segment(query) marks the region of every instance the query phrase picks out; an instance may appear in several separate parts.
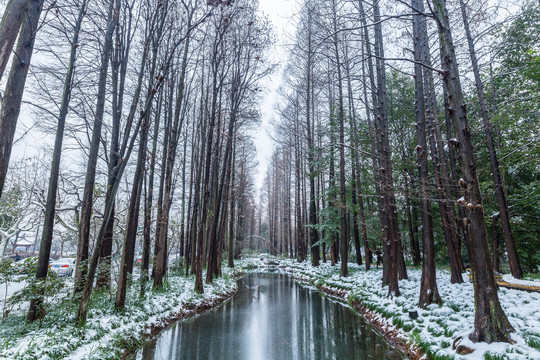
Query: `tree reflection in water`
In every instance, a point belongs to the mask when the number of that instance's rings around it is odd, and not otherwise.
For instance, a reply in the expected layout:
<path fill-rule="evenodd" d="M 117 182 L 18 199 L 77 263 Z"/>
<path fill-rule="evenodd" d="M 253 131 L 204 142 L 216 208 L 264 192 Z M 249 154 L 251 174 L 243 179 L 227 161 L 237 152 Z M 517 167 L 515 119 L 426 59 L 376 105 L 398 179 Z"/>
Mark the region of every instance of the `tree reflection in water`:
<path fill-rule="evenodd" d="M 180 359 L 201 360 L 213 359 L 234 360 L 331 359 L 400 359 L 404 358 L 381 337 L 361 318 L 357 316 L 348 308 L 321 296 L 316 290 L 302 287 L 296 283 L 289 275 L 278 273 L 248 274 L 239 281 L 239 290 L 232 299 L 221 306 L 204 314 L 177 323 L 165 331 L 156 339 L 148 343 L 138 355 L 137 359 L 150 360 Z"/>

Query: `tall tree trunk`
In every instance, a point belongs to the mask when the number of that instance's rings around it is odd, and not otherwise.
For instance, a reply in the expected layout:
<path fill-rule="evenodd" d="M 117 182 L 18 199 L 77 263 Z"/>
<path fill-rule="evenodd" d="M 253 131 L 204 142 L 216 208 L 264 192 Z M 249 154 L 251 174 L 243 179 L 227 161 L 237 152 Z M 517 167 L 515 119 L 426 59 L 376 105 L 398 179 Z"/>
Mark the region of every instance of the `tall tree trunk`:
<path fill-rule="evenodd" d="M 182 172 L 181 179 L 182 183 L 181 202 L 181 209 L 180 228 L 179 251 L 178 257 L 185 257 L 185 223 L 186 213 L 185 209 L 186 203 L 185 205 L 186 187 L 186 171 L 187 149 L 187 130 L 184 141 L 183 155 L 182 162 Z"/>
<path fill-rule="evenodd" d="M 198 236 L 200 208 L 201 190 L 202 169 L 204 160 L 204 149 L 202 145 L 205 140 L 206 126 L 206 122 L 203 121 L 202 114 L 200 121 L 204 123 L 199 129 L 202 135 L 201 141 L 197 140 L 197 146 L 196 148 L 198 152 L 197 157 L 197 168 L 195 174 L 196 174 L 194 186 L 195 186 L 193 199 L 193 207 L 191 225 L 191 240 L 192 244 L 191 255 L 191 273 L 194 274 L 197 270 L 197 253 L 199 244 L 197 235 Z M 204 95 L 201 98 L 201 109 L 203 109 L 203 101 Z"/>
<path fill-rule="evenodd" d="M 143 123 L 140 141 L 139 142 L 139 151 L 129 204 L 125 236 L 118 281 L 115 304 L 115 309 L 122 309 L 125 304 L 126 293 L 128 284 L 128 274 L 132 273 L 132 269 L 134 260 L 136 241 L 138 226 L 140 203 L 143 182 L 146 152 L 146 145 L 149 123 L 147 115 Z"/>
<path fill-rule="evenodd" d="M 119 187 L 120 180 L 122 177 L 134 147 L 136 138 L 143 121 L 149 114 L 155 93 L 159 92 L 159 90 L 172 66 L 172 61 L 176 52 L 173 50 L 168 55 L 165 62 L 161 67 L 159 73 L 152 79 L 156 79 L 151 84 L 150 88 L 155 90 L 149 91 L 150 95 L 147 99 L 144 109 L 140 109 L 140 115 L 135 124 L 135 126 L 132 130 L 132 124 L 135 116 L 135 107 L 139 100 L 140 86 L 136 89 L 129 116 L 128 115 L 125 137 L 121 152 L 123 156 L 123 161 L 119 163 L 118 169 L 117 180 L 113 185 L 111 192 L 111 198 L 115 197 Z M 88 272 L 79 306 L 76 322 L 78 326 L 84 326 L 86 322 L 89 309 L 89 305 L 93 289 L 94 282 L 105 231 L 112 212 L 113 203 L 111 201 L 106 207 L 102 223 L 97 236 L 93 254 L 89 265 Z M 146 46 L 140 63 L 145 64 L 146 51 L 147 46 Z M 165 12 L 166 8 L 162 4 L 157 7 Z M 115 14 L 119 13 L 120 0 L 119 0 Z M 130 136 L 131 130 L 134 135 Z"/>
<path fill-rule="evenodd" d="M 301 178 L 302 174 L 301 167 L 301 153 L 299 137 L 299 124 L 298 113 L 295 113 L 295 134 L 294 138 L 295 158 L 295 215 L 296 235 L 296 239 L 298 243 L 298 253 L 297 259 L 301 262 L 305 260 L 304 232 L 302 221 L 303 215 L 302 217 L 301 192 L 302 194 L 301 185 Z"/>
<path fill-rule="evenodd" d="M 197 153 L 195 149 L 196 142 L 194 138 L 195 136 L 195 125 L 196 121 L 193 121 L 191 156 L 190 175 L 190 181 L 188 201 L 187 214 L 187 228 L 186 241 L 185 264 L 185 276 L 188 276 L 191 264 L 192 259 L 193 239 L 192 234 L 194 230 L 192 226 L 191 218 L 193 215 L 192 206 L 193 198 L 194 176 L 196 165 Z"/>
<path fill-rule="evenodd" d="M 78 326 L 84 326 L 86 322 L 89 308 L 90 299 L 92 294 L 96 272 L 106 229 L 114 205 L 112 201 L 106 205 L 102 223 L 97 235 L 93 254 L 89 264 L 87 276 L 80 301 L 76 322 Z M 155 92 L 151 91 L 151 96 L 147 99 L 145 108 L 140 111 L 140 116 L 137 120 L 133 132 L 133 136 L 130 137 L 130 131 L 126 131 L 125 138 L 126 136 L 125 148 L 121 152 L 123 160 L 119 165 L 117 170 L 116 181 L 112 187 L 111 194 L 111 198 L 115 197 L 119 187 L 120 182 L 134 147 L 138 132 L 144 119 L 148 116 L 152 103 Z M 157 79 L 151 88 L 157 92 L 162 84 L 169 69 L 173 53 L 169 58 L 167 64 L 163 66 L 161 70 L 164 75 L 155 76 Z M 128 123 L 132 123 L 133 117 L 135 114 L 133 110 L 128 117 Z M 133 104 L 138 104 L 138 89 L 134 98 Z M 143 55 L 142 63 L 144 64 L 145 60 Z"/>
<path fill-rule="evenodd" d="M 36 34 L 43 5 L 43 0 L 31 0 L 28 5 L 28 8 L 24 19 L 8 79 L 6 85 L 4 96 L 1 100 L 0 119 L 0 196 L 1 196 L 6 177 L 18 118 L 20 111 L 27 75 L 29 69 L 33 51 Z M 7 21 L 12 19 L 3 18 L 0 27 L 4 25 L 4 20 Z"/>
<path fill-rule="evenodd" d="M 469 21 L 465 4 L 463 0 L 460 0 L 460 4 L 462 15 L 472 66 L 484 128 L 490 161 L 491 169 L 500 216 L 500 220 L 503 232 L 509 263 L 511 273 L 513 277 L 520 279 L 523 275 L 511 228 L 504 182 L 501 175 L 498 157 L 496 151 L 491 123 L 489 117 L 488 110 L 481 78 L 476 54 L 474 44 L 470 30 Z"/>
<path fill-rule="evenodd" d="M 470 236 L 466 212 L 464 207 L 458 205 L 457 211 L 458 210 L 456 222 L 461 233 L 461 238 L 458 237 L 458 253 L 461 254 L 461 244 L 464 243 L 467 250 L 467 254 L 471 254 L 470 245 Z M 444 109 L 446 128 L 446 138 L 449 140 L 453 138 L 453 132 L 452 115 L 450 109 L 449 97 L 446 84 L 443 82 L 443 87 Z M 448 147 L 448 157 L 450 168 L 450 173 L 452 184 L 458 184 L 460 176 L 458 174 L 458 165 L 456 161 L 457 160 L 456 149 L 451 144 Z M 462 191 L 456 185 L 450 187 L 451 193 L 454 199 L 462 196 Z M 441 141 L 439 143 L 441 148 L 444 148 L 445 144 Z"/>
<path fill-rule="evenodd" d="M 456 222 L 456 216 L 454 208 L 454 203 L 452 199 L 452 191 L 449 178 L 447 160 L 444 151 L 444 144 L 441 133 L 441 128 L 433 78 L 431 69 L 424 68 L 424 87 L 427 99 L 426 106 L 428 114 L 431 155 L 439 200 L 439 210 L 441 217 L 443 230 L 449 257 L 451 273 L 451 283 L 463 283 L 463 278 L 461 274 L 463 269 L 460 249 L 459 245 L 458 228 Z M 426 25 L 422 23 L 423 41 L 426 50 L 423 52 L 423 61 L 427 66 L 431 67 L 431 58 L 429 52 L 429 43 Z"/>
<path fill-rule="evenodd" d="M 227 181 L 231 175 L 231 168 L 235 165 L 232 163 L 233 139 L 235 135 L 236 115 L 237 108 L 231 111 L 231 117 L 229 120 L 229 127 L 228 129 L 226 146 L 224 156 L 223 167 L 215 201 L 214 217 L 214 221 L 211 225 L 211 229 L 209 238 L 210 242 L 209 247 L 209 255 L 207 273 L 206 282 L 211 283 L 215 274 L 217 275 L 218 262 L 217 264 L 219 241 L 217 237 L 218 233 L 219 218 L 221 213 L 222 203 L 227 203 L 223 201 L 223 195 L 225 191 L 225 186 Z M 216 172 L 215 177 L 219 176 Z"/>
<path fill-rule="evenodd" d="M 471 138 L 456 58 L 445 0 L 432 0 L 438 23 L 440 37 L 442 60 L 442 65 L 444 72 L 443 79 L 448 92 L 449 111 L 451 115 L 457 138 L 456 146 L 460 154 L 462 175 L 459 184 L 464 192 L 464 201 L 470 233 L 471 264 L 475 298 L 475 331 L 468 337 L 475 342 L 511 342 L 510 333 L 514 330 L 507 318 L 500 304 L 490 256 L 484 214 L 473 146 Z"/>
<path fill-rule="evenodd" d="M 405 169 L 404 174 L 405 196 L 407 221 L 408 225 L 409 238 L 409 242 L 411 254 L 413 261 L 413 266 L 419 266 L 421 262 L 420 252 L 418 240 L 416 239 L 415 234 L 412 217 L 411 210 L 409 184 L 409 176 L 407 171 Z"/>
<path fill-rule="evenodd" d="M 333 105 L 331 102 L 330 107 L 331 114 L 330 117 L 330 145 L 329 184 L 329 194 L 328 207 L 339 209 L 337 201 L 336 186 L 335 163 L 335 117 L 333 113 Z M 330 248 L 331 266 L 335 266 L 339 258 L 338 247 L 339 237 L 338 239 L 333 231 L 329 234 L 330 244 Z"/>
<path fill-rule="evenodd" d="M 120 309 L 124 307 L 128 282 L 128 274 L 132 274 L 135 251 L 137 233 L 143 182 L 144 183 L 148 133 L 150 125 L 150 115 L 148 114 L 143 118 L 142 130 L 140 134 L 138 159 L 133 182 L 131 196 L 129 205 L 125 239 L 123 249 L 115 303 L 115 308 Z M 156 68 L 158 54 L 157 41 L 155 41 L 149 75 L 148 93 L 147 94 L 145 108 L 150 108 L 154 90 L 153 84 Z M 145 238 L 144 243 L 149 242 L 149 222 L 146 218 L 146 210 L 145 213 L 145 221 L 144 234 Z M 163 27 L 163 22 L 158 28 L 153 35 L 159 39 L 161 35 Z M 145 211 L 149 205 L 145 203 Z M 159 93 L 161 98 L 162 92 Z M 149 248 L 149 245 L 144 248 Z M 144 285 L 144 278 L 142 282 Z"/>
<path fill-rule="evenodd" d="M 419 299 L 419 307 L 423 308 L 433 303 L 441 303 L 442 301 L 439 294 L 436 281 L 435 256 L 433 227 L 433 223 L 431 209 L 431 196 L 429 188 L 429 179 L 427 153 L 426 128 L 426 124 L 423 75 L 422 62 L 424 58 L 423 54 L 426 50 L 424 47 L 425 42 L 423 38 L 424 33 L 423 28 L 423 22 L 424 20 L 420 14 L 413 14 L 413 33 L 414 53 L 415 63 L 414 67 L 415 73 L 414 79 L 415 83 L 415 104 L 417 143 L 416 149 L 418 158 L 417 165 L 419 172 L 420 197 L 421 207 L 423 254 L 423 261 L 420 294 Z M 411 0 L 411 6 L 423 12 L 423 0 Z"/>
<path fill-rule="evenodd" d="M 24 20 L 29 3 L 29 0 L 9 0 L 5 8 L 0 25 L 0 79 L 2 78 L 10 58 L 12 50 Z"/>
<path fill-rule="evenodd" d="M 158 139 L 161 119 L 164 92 L 163 89 L 158 100 L 156 117 L 155 115 L 152 143 L 152 148 L 150 160 L 150 166 L 148 172 L 148 185 L 145 184 L 145 199 L 144 210 L 143 245 L 143 250 L 140 279 L 140 297 L 144 295 L 146 287 L 146 282 L 149 276 L 151 241 L 151 231 L 152 209 L 154 189 L 154 182 Z"/>
<path fill-rule="evenodd" d="M 397 212 L 394 192 L 388 125 L 385 63 L 384 58 L 382 28 L 379 6 L 378 2 L 374 2 L 373 6 L 375 26 L 375 46 L 378 100 L 377 122 L 379 123 L 381 158 L 381 171 L 380 178 L 382 182 L 382 191 L 384 207 L 384 212 L 387 219 L 388 233 L 386 244 L 385 256 L 387 260 L 385 264 L 388 270 L 388 294 L 398 296 L 400 295 L 398 284 L 399 258 L 401 255 L 401 247 L 399 239 L 399 231 L 397 221 Z"/>
<path fill-rule="evenodd" d="M 157 201 L 157 209 L 156 224 L 154 246 L 154 259 L 158 259 L 158 254 L 160 247 L 160 230 L 161 226 L 160 221 L 162 217 L 163 204 L 163 200 L 165 188 L 165 183 L 168 155 L 170 136 L 173 120 L 173 113 L 175 82 L 173 77 L 169 86 L 169 91 L 167 105 L 167 110 L 165 116 L 164 132 L 162 149 L 161 164 L 161 169 L 159 177 L 159 187 Z M 151 277 L 155 279 L 155 273 L 157 264 L 154 260 Z"/>
<path fill-rule="evenodd" d="M 103 289 L 109 289 L 111 280 L 111 263 L 115 217 L 115 199 L 111 199 L 111 191 L 116 178 L 117 169 L 120 158 L 119 150 L 120 144 L 120 130 L 122 114 L 125 84 L 131 41 L 124 42 L 125 37 L 129 39 L 131 31 L 131 16 L 129 16 L 127 34 L 123 39 L 121 32 L 121 26 L 116 26 L 116 34 L 115 47 L 111 57 L 112 85 L 112 128 L 109 153 L 108 175 L 107 190 L 105 198 L 105 204 L 113 201 L 111 214 L 104 237 L 102 249 L 101 247 L 99 272 L 96 287 Z"/>
<path fill-rule="evenodd" d="M 358 212 L 357 207 L 358 209 L 357 197 L 358 199 L 356 182 L 357 181 L 353 180 L 352 185 L 352 200 L 351 198 L 353 208 L 352 217 L 353 236 L 356 255 L 356 262 L 358 265 L 362 265 L 362 258 L 360 240 L 360 233 L 358 219 Z M 353 164 L 352 175 L 353 179 L 356 179 L 356 169 L 354 163 Z"/>
<path fill-rule="evenodd" d="M 500 257 L 499 248 L 499 234 L 497 230 L 497 226 L 498 216 L 494 216 L 496 217 L 492 217 L 491 231 L 492 233 L 492 248 L 493 266 L 494 270 L 500 273 L 502 272 L 501 269 Z"/>
<path fill-rule="evenodd" d="M 381 189 L 382 183 L 379 173 L 380 163 L 380 158 L 375 154 L 380 153 L 380 145 L 377 121 L 372 122 L 371 117 L 372 109 L 369 108 L 368 91 L 367 81 L 363 81 L 363 85 L 364 101 L 366 105 L 366 116 L 369 128 L 369 135 L 371 140 L 372 162 L 372 169 L 375 182 L 375 186 L 377 197 L 377 204 L 379 211 L 379 215 L 384 235 L 382 239 L 388 239 L 388 229 L 387 218 L 385 215 Z M 376 111 L 378 101 L 377 96 L 374 70 L 371 47 L 371 43 L 370 36 L 367 24 L 367 14 L 364 10 L 364 0 L 359 0 L 358 3 L 360 12 L 361 22 L 363 29 L 363 40 L 364 51 L 367 56 L 367 65 L 363 61 L 362 68 L 362 74 L 364 78 L 368 77 L 371 90 L 371 99 L 372 105 Z M 383 276 L 383 284 L 388 284 L 388 268 L 384 265 Z M 365 70 L 366 66 L 368 70 L 367 75 Z M 386 246 L 386 241 L 383 245 Z M 374 125 L 376 129 L 374 130 Z"/>
<path fill-rule="evenodd" d="M 205 234 L 207 225 L 208 213 L 208 206 L 210 198 L 210 177 L 212 161 L 212 153 L 214 137 L 216 117 L 217 113 L 219 89 L 218 84 L 218 66 L 214 57 L 212 64 L 213 70 L 212 77 L 213 75 L 212 91 L 211 110 L 208 121 L 208 126 L 206 139 L 204 161 L 201 169 L 204 175 L 204 179 L 201 185 L 202 189 L 201 216 L 200 222 L 198 226 L 197 239 L 197 253 L 195 275 L 195 291 L 200 294 L 204 293 L 203 278 L 203 270 L 206 252 L 205 247 Z"/>
<path fill-rule="evenodd" d="M 345 156 L 344 115 L 343 90 L 342 73 L 340 56 L 338 48 L 336 6 L 335 0 L 333 1 L 334 29 L 334 53 L 336 62 L 338 87 L 338 104 L 339 108 L 338 112 L 339 130 L 340 180 L 340 202 L 341 224 L 340 236 L 341 256 L 341 269 L 340 274 L 344 277 L 348 276 L 348 246 L 349 240 L 348 235 L 347 214 L 346 193 Z"/>
<path fill-rule="evenodd" d="M 167 265 L 167 238 L 169 218 L 169 214 L 172 201 L 171 191 L 174 166 L 178 142 L 182 129 L 184 117 L 181 113 L 182 104 L 184 100 L 185 79 L 190 41 L 189 32 L 185 41 L 185 44 L 180 72 L 181 71 L 177 93 L 175 113 L 167 149 L 167 160 L 165 174 L 164 190 L 160 215 L 158 222 L 158 235 L 156 247 L 157 252 L 155 266 L 153 288 L 160 288 L 163 284 L 163 277 L 165 276 Z M 188 15 L 187 29 L 190 29 L 193 12 Z"/>
<path fill-rule="evenodd" d="M 309 12 L 309 24 L 307 57 L 306 72 L 306 119 L 307 131 L 308 153 L 309 181 L 310 192 L 309 203 L 309 222 L 312 228 L 308 229 L 310 238 L 311 260 L 313 266 L 318 266 L 320 261 L 320 248 L 317 244 L 319 240 L 318 232 L 314 227 L 317 223 L 317 215 L 315 189 L 315 163 L 314 154 L 315 150 L 313 136 L 314 129 L 311 128 L 312 115 L 311 112 L 311 104 L 312 68 L 312 58 L 313 54 L 312 43 L 312 23 L 311 12 Z"/>
<path fill-rule="evenodd" d="M 230 217 L 228 239 L 228 267 L 234 267 L 234 258 L 233 254 L 234 244 L 234 225 L 235 211 L 234 213 L 235 205 L 235 199 L 236 195 L 235 188 L 235 178 L 236 170 L 234 165 L 236 158 L 236 146 L 233 146 L 232 153 L 232 164 L 231 168 L 232 174 L 231 173 L 230 194 L 230 200 L 229 198 L 230 206 Z"/>
<path fill-rule="evenodd" d="M 78 42 L 81 26 L 86 8 L 86 0 L 84 0 L 80 8 L 73 35 L 69 62 L 64 82 L 64 86 L 54 145 L 49 183 L 45 212 L 45 216 L 38 261 L 36 272 L 36 280 L 43 281 L 47 275 L 51 247 L 52 243 L 57 191 L 61 157 L 62 146 L 66 119 L 68 112 L 71 95 L 73 77 L 77 55 Z M 31 322 L 45 315 L 42 308 L 43 297 L 43 293 L 39 292 L 37 298 L 31 301 L 28 317 L 29 322 Z"/>
<path fill-rule="evenodd" d="M 366 266 L 366 270 L 369 270 L 371 265 L 371 261 L 369 257 L 369 247 L 367 233 L 367 228 L 365 220 L 363 193 L 360 174 L 359 155 L 359 147 L 358 132 L 356 120 L 356 112 L 353 99 L 353 93 L 349 66 L 347 66 L 347 86 L 349 102 L 350 112 L 352 116 L 350 118 L 350 125 L 352 132 L 352 146 L 353 148 L 351 152 L 352 156 L 353 174 L 353 192 L 352 196 L 353 206 L 358 209 L 354 211 L 354 215 L 355 245 L 357 248 L 357 264 L 361 266 L 362 262 L 361 257 L 360 244 L 356 245 L 358 230 L 358 223 L 359 221 L 362 234 L 365 258 Z"/>
<path fill-rule="evenodd" d="M 105 34 L 105 41 L 102 54 L 98 86 L 98 90 L 95 114 L 87 166 L 81 210 L 81 220 L 79 226 L 79 233 L 75 279 L 75 293 L 81 292 L 84 281 L 88 266 L 86 262 L 88 258 L 92 209 L 96 170 L 98 154 L 100 144 L 106 95 L 106 85 L 110 59 L 113 45 L 112 37 L 118 21 L 116 14 L 119 14 L 120 4 L 120 0 L 111 0 L 109 4 L 107 26 Z"/>

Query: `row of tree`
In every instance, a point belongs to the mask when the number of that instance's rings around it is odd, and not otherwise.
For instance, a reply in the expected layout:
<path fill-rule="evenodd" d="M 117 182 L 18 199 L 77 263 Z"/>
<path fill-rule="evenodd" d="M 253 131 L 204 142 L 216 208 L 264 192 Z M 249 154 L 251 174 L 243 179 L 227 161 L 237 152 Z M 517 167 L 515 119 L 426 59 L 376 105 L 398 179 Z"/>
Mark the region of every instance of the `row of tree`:
<path fill-rule="evenodd" d="M 233 266 L 233 256 L 239 254 L 244 237 L 251 231 L 255 222 L 253 173 L 255 152 L 253 142 L 246 132 L 258 122 L 259 81 L 273 69 L 263 58 L 273 39 L 270 24 L 258 12 L 256 1 L 248 1 L 142 0 L 66 0 L 50 2 L 41 0 L 10 0 L 4 13 L 0 35 L 2 43 L 2 72 L 11 58 L 11 68 L 3 95 L 0 116 L 1 129 L 0 190 L 4 185 L 17 121 L 23 103 L 37 119 L 35 124 L 43 134 L 54 133 L 55 138 L 44 189 L 43 222 L 36 275 L 36 285 L 46 281 L 55 225 L 73 228 L 78 237 L 74 297 L 78 304 L 77 324 L 85 325 L 94 288 L 115 290 L 115 308 L 123 309 L 137 251 L 141 253 L 142 260 L 140 292 L 143 296 L 151 276 L 154 289 L 162 287 L 166 279 L 171 254 L 183 260 L 186 274 L 195 274 L 195 290 L 204 292 L 203 268 L 207 268 L 206 283 L 220 275 L 223 250 L 228 249 L 229 266 Z M 33 321 L 44 316 L 43 291 L 38 290 L 31 302 L 27 320 Z M 66 221 L 58 202 L 60 193 L 64 208 L 69 207 L 72 218 Z M 41 56 L 28 77 L 32 53 L 39 51 Z M 73 192 L 64 181 L 71 171 L 75 175 Z M 117 283 L 116 290 L 112 287 L 113 275 Z M 9 194 L 16 184 L 9 183 Z"/>
<path fill-rule="evenodd" d="M 278 118 L 275 122 L 277 138 L 284 139 L 272 157 L 265 184 L 271 252 L 289 254 L 303 260 L 310 254 L 312 264 L 316 266 L 329 255 L 332 265 L 341 260 L 341 276 L 348 276 L 348 254 L 356 254 L 356 262 L 370 268 L 373 252 L 384 253 L 383 285 L 387 285 L 389 296 L 400 296 L 399 280 L 407 278 L 407 260 L 422 267 L 419 307 L 442 302 L 437 288 L 436 261 L 449 264 L 452 284 L 462 282 L 464 269 L 470 266 L 475 292 L 475 330 L 471 337 L 473 341 L 510 341 L 511 326 L 499 303 L 493 268 L 501 272 L 501 256 L 504 251 L 511 274 L 517 279 L 523 276 L 523 257 L 528 271 L 538 271 L 538 240 L 529 238 L 528 230 L 538 235 L 538 211 L 528 207 L 529 201 L 523 197 L 524 185 L 538 201 L 538 145 L 530 142 L 538 132 L 538 37 L 534 32 L 540 23 L 538 4 L 521 2 L 517 12 L 504 17 L 501 6 L 493 2 L 479 4 L 462 0 L 448 8 L 445 0 L 417 0 L 394 2 L 334 0 L 316 1 L 305 0 L 302 5 L 295 40 L 285 73 Z M 490 250 L 486 223 L 492 223 L 492 245 Z M 522 89 L 513 88 L 512 81 L 520 81 Z M 505 251 L 500 250 L 500 232 L 504 240 Z"/>

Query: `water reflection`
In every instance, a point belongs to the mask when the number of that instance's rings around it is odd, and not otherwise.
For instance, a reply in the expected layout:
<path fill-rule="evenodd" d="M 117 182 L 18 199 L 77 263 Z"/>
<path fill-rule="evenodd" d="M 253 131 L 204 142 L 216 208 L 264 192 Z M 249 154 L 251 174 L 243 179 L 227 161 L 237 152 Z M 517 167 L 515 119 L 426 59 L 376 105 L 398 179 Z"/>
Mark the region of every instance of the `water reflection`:
<path fill-rule="evenodd" d="M 239 291 L 232 299 L 218 308 L 203 315 L 179 322 L 161 334 L 159 338 L 147 344 L 137 358 L 145 360 L 180 359 L 200 360 L 215 359 L 253 360 L 314 359 L 402 359 L 401 355 L 394 350 L 365 323 L 363 319 L 356 316 L 347 308 L 319 295 L 317 291 L 300 287 L 286 274 L 251 274 L 240 280 Z"/>

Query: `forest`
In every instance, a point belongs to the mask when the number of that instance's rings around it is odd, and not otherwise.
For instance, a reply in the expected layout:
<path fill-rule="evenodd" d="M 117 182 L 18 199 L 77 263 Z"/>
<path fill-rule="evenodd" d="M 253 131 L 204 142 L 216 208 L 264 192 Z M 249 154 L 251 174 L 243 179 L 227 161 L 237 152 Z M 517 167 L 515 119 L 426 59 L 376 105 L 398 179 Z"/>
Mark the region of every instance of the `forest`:
<path fill-rule="evenodd" d="M 362 275 L 392 304 L 405 299 L 422 314 L 449 303 L 447 288 L 470 295 L 466 334 L 452 332 L 445 327 L 438 345 L 444 350 L 464 336 L 473 352 L 477 343 L 505 343 L 503 358 L 535 359 L 540 353 L 539 311 L 520 316 L 513 308 L 540 302 L 540 2 L 527 0 L 297 0 L 286 31 L 276 28 L 257 0 L 3 0 L 0 28 L 0 283 L 0 358 L 114 358 L 142 347 L 144 329 L 157 327 L 151 320 L 178 317 L 185 309 L 212 308 L 233 295 L 246 272 L 267 262 L 312 277 L 333 273 L 334 286 L 353 295 Z M 430 358 L 441 358 L 413 328 L 394 319 L 394 326 L 421 338 L 407 342 Z M 97 355 L 87 351 L 121 323 L 131 324 L 103 344 Z M 59 340 L 47 333 L 59 320 L 69 339 Z M 273 149 L 260 148 L 262 136 L 271 137 Z M 522 292 L 522 304 L 507 305 Z M 273 104 L 270 113 L 260 105 L 265 101 Z M 395 316 L 373 306 L 370 311 Z M 261 150 L 268 161 L 258 161 Z M 23 344 L 37 334 L 39 340 Z"/>

